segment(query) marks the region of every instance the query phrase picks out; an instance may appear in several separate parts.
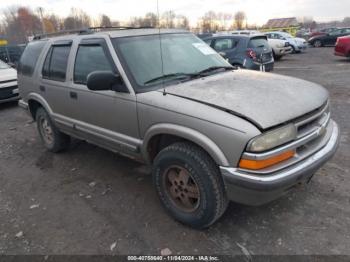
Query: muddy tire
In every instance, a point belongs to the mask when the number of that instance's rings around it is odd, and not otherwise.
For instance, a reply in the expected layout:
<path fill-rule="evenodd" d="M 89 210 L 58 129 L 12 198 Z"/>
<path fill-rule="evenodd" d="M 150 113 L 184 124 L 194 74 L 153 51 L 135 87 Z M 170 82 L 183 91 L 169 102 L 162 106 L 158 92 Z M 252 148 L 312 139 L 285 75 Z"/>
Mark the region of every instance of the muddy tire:
<path fill-rule="evenodd" d="M 64 134 L 57 129 L 53 123 L 49 115 L 44 108 L 43 109 L 42 107 L 37 110 L 36 115 L 37 128 L 41 139 L 46 148 L 50 151 L 55 153 L 64 150 L 68 148 L 70 143 L 70 138 L 68 135 Z"/>
<path fill-rule="evenodd" d="M 209 226 L 219 219 L 226 209 L 228 204 L 223 181 L 218 167 L 209 155 L 199 147 L 193 144 L 192 143 L 175 143 L 163 149 L 157 156 L 154 162 L 153 175 L 153 179 L 156 190 L 163 205 L 169 214 L 174 218 L 182 223 L 198 229 L 205 228 Z"/>

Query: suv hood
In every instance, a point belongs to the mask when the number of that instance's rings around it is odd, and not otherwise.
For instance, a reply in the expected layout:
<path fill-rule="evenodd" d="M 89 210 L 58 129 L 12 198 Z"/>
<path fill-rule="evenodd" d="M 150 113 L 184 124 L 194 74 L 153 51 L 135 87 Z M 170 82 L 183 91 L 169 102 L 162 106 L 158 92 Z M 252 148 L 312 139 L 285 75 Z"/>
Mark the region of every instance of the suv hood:
<path fill-rule="evenodd" d="M 166 88 L 166 93 L 188 99 L 207 104 L 211 106 L 230 111 L 234 114 L 238 115 L 247 119 L 256 125 L 259 129 L 267 129 L 297 118 L 318 108 L 325 104 L 328 98 L 328 92 L 322 87 L 313 83 L 295 78 L 266 73 L 244 70 L 236 70 L 187 82 Z"/>

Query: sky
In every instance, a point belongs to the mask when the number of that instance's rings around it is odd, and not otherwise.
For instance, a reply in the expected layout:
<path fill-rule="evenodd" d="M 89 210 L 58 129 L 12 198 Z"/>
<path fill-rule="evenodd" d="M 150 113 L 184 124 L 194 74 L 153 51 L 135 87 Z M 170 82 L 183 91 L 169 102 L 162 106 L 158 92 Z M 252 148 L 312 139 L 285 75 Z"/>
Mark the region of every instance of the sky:
<path fill-rule="evenodd" d="M 313 17 L 315 21 L 324 22 L 334 20 L 341 20 L 346 16 L 350 16 L 350 0 L 339 0 L 335 1 L 327 0 L 159 0 L 159 12 L 172 10 L 177 14 L 182 14 L 187 16 L 190 20 L 191 25 L 195 25 L 196 21 L 206 12 L 210 10 L 217 12 L 227 12 L 234 13 L 238 11 L 244 11 L 247 16 L 249 24 L 264 25 L 269 18 L 292 17 L 305 17 L 303 16 Z M 24 0 L 0 0 L 0 11 L 9 7 L 18 5 L 25 6 L 35 9 L 40 6 L 48 13 L 54 13 L 62 17 L 68 16 L 71 7 L 80 8 L 96 19 L 102 14 L 107 14 L 113 20 L 126 21 L 129 17 L 142 16 L 148 12 L 157 12 L 157 0 Z"/>

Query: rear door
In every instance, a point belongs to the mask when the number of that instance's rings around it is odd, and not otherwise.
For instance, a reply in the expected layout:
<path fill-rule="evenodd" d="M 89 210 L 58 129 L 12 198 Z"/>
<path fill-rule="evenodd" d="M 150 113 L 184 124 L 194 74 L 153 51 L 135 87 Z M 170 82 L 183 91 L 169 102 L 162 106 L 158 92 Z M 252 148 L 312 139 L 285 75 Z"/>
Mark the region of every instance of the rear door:
<path fill-rule="evenodd" d="M 237 54 L 237 50 L 238 40 L 228 37 L 226 38 L 218 38 L 213 41 L 212 44 L 213 49 L 215 49 L 215 50 L 232 64 Z"/>
<path fill-rule="evenodd" d="M 71 116 L 72 112 L 70 110 L 68 106 L 68 92 L 67 69 L 69 57 L 71 53 L 72 45 L 72 41 L 68 40 L 60 41 L 53 42 L 53 43 L 48 50 L 40 73 L 41 77 L 40 78 L 39 93 L 45 98 L 52 110 L 54 114 L 54 118 L 60 115 Z"/>

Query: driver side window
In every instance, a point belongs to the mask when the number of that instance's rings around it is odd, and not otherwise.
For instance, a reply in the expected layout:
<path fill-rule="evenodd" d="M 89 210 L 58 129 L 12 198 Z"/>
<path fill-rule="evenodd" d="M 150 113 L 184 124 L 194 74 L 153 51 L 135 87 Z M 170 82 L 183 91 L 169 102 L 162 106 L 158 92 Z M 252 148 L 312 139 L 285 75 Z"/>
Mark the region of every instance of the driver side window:
<path fill-rule="evenodd" d="M 92 72 L 97 71 L 114 71 L 112 66 L 109 61 L 108 57 L 107 57 L 103 48 L 101 45 L 95 44 L 97 45 L 80 45 L 78 49 L 75 62 L 74 73 L 74 83 L 81 84 L 86 84 L 88 75 Z"/>

